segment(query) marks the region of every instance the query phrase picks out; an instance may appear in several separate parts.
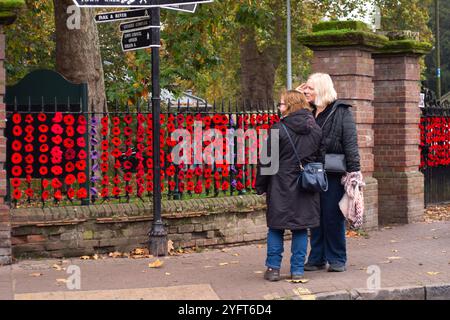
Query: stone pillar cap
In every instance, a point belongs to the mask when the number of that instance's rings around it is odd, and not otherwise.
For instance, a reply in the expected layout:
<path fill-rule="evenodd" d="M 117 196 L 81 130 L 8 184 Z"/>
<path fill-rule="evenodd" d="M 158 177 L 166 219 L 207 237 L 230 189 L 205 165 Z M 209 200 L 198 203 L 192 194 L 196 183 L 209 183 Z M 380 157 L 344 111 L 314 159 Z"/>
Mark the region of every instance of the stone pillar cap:
<path fill-rule="evenodd" d="M 18 9 L 25 5 L 25 0 L 2 0 L 0 3 L 0 25 L 5 25 L 13 23 L 16 18 Z"/>

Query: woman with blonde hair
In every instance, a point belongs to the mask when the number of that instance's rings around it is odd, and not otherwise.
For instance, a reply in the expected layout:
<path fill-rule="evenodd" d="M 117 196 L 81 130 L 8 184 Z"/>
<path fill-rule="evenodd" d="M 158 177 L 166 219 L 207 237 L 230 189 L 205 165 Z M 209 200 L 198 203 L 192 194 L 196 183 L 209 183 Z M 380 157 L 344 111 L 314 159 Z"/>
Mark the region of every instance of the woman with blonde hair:
<path fill-rule="evenodd" d="M 304 274 L 304 264 L 307 251 L 307 229 L 319 226 L 319 194 L 303 191 L 296 185 L 300 170 L 299 158 L 302 165 L 320 160 L 319 152 L 321 140 L 321 130 L 315 121 L 311 111 L 312 110 L 304 95 L 296 90 L 282 92 L 279 108 L 282 115 L 280 122 L 273 125 L 272 130 L 278 130 L 279 136 L 279 171 L 265 175 L 261 173 L 263 165 L 258 165 L 256 184 L 256 190 L 259 195 L 266 194 L 267 208 L 267 224 L 269 228 L 267 242 L 267 255 L 266 262 L 267 270 L 264 276 L 265 280 L 274 281 L 280 280 L 280 272 L 282 260 L 284 235 L 286 229 L 292 231 L 292 238 L 290 268 L 291 276 L 293 280 L 301 279 Z M 265 141 L 270 148 L 272 138 L 269 134 L 269 141 Z M 278 156 L 271 154 L 271 158 Z"/>
<path fill-rule="evenodd" d="M 320 195 L 321 212 L 320 217 L 320 227 L 311 229 L 311 251 L 304 271 L 313 271 L 325 269 L 327 263 L 329 264 L 328 271 L 333 272 L 342 272 L 346 270 L 347 255 L 345 234 L 346 228 L 345 218 L 339 207 L 339 203 L 345 192 L 341 181 L 343 176 L 350 174 L 357 177 L 358 181 L 362 180 L 356 125 L 349 105 L 337 100 L 337 94 L 331 78 L 328 74 L 317 73 L 310 76 L 307 82 L 296 89 L 304 93 L 308 101 L 314 109 L 313 113 L 317 123 L 322 129 L 323 143 L 322 151 L 325 155 L 325 167 L 328 179 L 328 191 Z"/>

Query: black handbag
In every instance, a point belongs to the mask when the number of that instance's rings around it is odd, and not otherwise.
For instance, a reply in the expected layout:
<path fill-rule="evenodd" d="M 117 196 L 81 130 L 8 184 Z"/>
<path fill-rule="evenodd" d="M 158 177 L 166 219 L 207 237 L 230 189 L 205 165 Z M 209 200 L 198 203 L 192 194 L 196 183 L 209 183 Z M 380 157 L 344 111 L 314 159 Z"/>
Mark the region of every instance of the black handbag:
<path fill-rule="evenodd" d="M 344 154 L 326 154 L 325 157 L 325 171 L 331 173 L 345 174 L 347 170 L 346 163 L 346 158 Z M 334 105 L 332 110 L 324 122 L 321 127 L 321 129 L 323 129 L 325 125 L 334 113 L 336 112 L 338 104 L 337 100 Z"/>
<path fill-rule="evenodd" d="M 309 163 L 304 166 L 302 165 L 301 160 L 297 152 L 296 148 L 288 131 L 285 125 L 281 124 L 286 132 L 295 154 L 299 163 L 300 169 L 300 173 L 297 179 L 297 184 L 302 191 L 306 191 L 315 193 L 320 192 L 324 192 L 328 191 L 328 180 L 322 163 L 318 162 Z"/>

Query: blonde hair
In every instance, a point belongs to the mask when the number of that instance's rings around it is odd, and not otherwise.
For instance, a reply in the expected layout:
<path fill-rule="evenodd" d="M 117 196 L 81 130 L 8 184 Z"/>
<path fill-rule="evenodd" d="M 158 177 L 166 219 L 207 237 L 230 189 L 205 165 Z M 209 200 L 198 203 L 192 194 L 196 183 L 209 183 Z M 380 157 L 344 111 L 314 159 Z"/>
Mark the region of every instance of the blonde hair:
<path fill-rule="evenodd" d="M 331 103 L 337 100 L 337 93 L 334 87 L 333 82 L 329 74 L 321 73 L 316 73 L 311 75 L 308 79 L 312 84 L 316 93 L 315 105 L 321 107 L 326 107 Z"/>
<path fill-rule="evenodd" d="M 288 115 L 302 109 L 306 109 L 310 111 L 312 111 L 312 109 L 306 98 L 304 94 L 298 91 L 294 90 L 285 90 L 281 93 L 281 97 L 284 99 L 284 103 L 286 104 L 287 111 L 286 109 L 285 115 Z"/>

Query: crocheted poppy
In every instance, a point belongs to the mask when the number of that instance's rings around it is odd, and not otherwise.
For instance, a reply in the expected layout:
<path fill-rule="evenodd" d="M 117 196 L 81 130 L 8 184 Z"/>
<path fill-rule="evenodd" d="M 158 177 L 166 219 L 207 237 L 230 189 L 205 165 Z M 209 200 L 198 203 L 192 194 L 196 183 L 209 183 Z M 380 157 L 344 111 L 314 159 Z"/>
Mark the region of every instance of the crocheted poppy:
<path fill-rule="evenodd" d="M 121 168 L 121 164 L 120 160 L 118 160 L 116 159 L 114 166 L 115 169 L 120 169 Z"/>
<path fill-rule="evenodd" d="M 15 200 L 19 200 L 22 196 L 22 191 L 21 191 L 18 189 L 14 189 L 13 192 L 13 197 Z"/>
<path fill-rule="evenodd" d="M 12 177 L 11 182 L 12 187 L 16 188 L 20 187 L 21 183 L 21 180 L 18 178 L 13 178 Z"/>
<path fill-rule="evenodd" d="M 125 192 L 128 194 L 133 192 L 133 187 L 130 185 L 126 186 L 125 187 Z"/>
<path fill-rule="evenodd" d="M 77 126 L 76 130 L 78 134 L 82 135 L 86 133 L 87 129 L 85 125 L 81 125 Z"/>
<path fill-rule="evenodd" d="M 61 201 L 62 199 L 62 194 L 61 190 L 57 190 L 54 194 L 53 196 L 56 201 Z"/>
<path fill-rule="evenodd" d="M 42 189 L 46 189 L 49 185 L 49 181 L 45 179 L 43 179 L 41 184 L 42 188 Z"/>
<path fill-rule="evenodd" d="M 119 127 L 113 127 L 112 130 L 112 134 L 115 136 L 119 136 L 121 132 Z"/>
<path fill-rule="evenodd" d="M 113 117 L 112 120 L 112 122 L 114 126 L 118 126 L 120 123 L 120 118 L 118 117 Z"/>
<path fill-rule="evenodd" d="M 46 143 L 48 139 L 47 135 L 43 134 L 41 134 L 38 138 L 39 143 L 42 143 L 40 144 Z"/>
<path fill-rule="evenodd" d="M 39 150 L 41 153 L 45 153 L 48 152 L 49 148 L 50 147 L 46 144 L 42 144 L 39 148 Z"/>
<path fill-rule="evenodd" d="M 31 188 L 27 188 L 25 191 L 26 196 L 30 198 L 33 197 L 34 193 L 34 192 Z"/>
<path fill-rule="evenodd" d="M 112 151 L 111 155 L 115 158 L 117 158 L 121 156 L 122 154 L 122 152 L 117 148 L 116 148 Z"/>
<path fill-rule="evenodd" d="M 110 180 L 109 176 L 106 175 L 102 177 L 102 178 L 101 184 L 103 185 L 107 185 L 105 186 L 109 185 L 110 181 Z"/>
<path fill-rule="evenodd" d="M 39 113 L 37 117 L 40 122 L 45 122 L 47 119 L 47 115 L 43 113 Z"/>
<path fill-rule="evenodd" d="M 128 146 L 132 145 L 132 140 L 133 139 L 129 138 L 127 139 L 126 139 L 124 143 L 125 143 L 126 146 Z"/>
<path fill-rule="evenodd" d="M 52 166 L 51 171 L 55 176 L 58 176 L 62 174 L 63 172 L 62 167 L 60 166 Z"/>
<path fill-rule="evenodd" d="M 119 196 L 121 192 L 121 189 L 118 187 L 114 187 L 112 191 L 112 194 L 115 196 Z"/>
<path fill-rule="evenodd" d="M 102 163 L 100 166 L 102 172 L 104 173 L 108 172 L 109 167 L 108 163 Z"/>
<path fill-rule="evenodd" d="M 133 119 L 131 115 L 126 115 L 123 119 L 125 123 L 129 125 L 129 123 L 130 125 Z"/>
<path fill-rule="evenodd" d="M 12 130 L 13 135 L 16 136 L 21 136 L 23 132 L 22 128 L 18 125 L 15 125 Z"/>
<path fill-rule="evenodd" d="M 65 165 L 65 171 L 68 173 L 73 172 L 75 169 L 75 165 L 71 162 L 67 162 Z"/>
<path fill-rule="evenodd" d="M 42 200 L 45 201 L 49 198 L 49 192 L 47 191 L 43 191 L 41 195 Z"/>
<path fill-rule="evenodd" d="M 11 146 L 13 151 L 20 151 L 22 148 L 22 144 L 19 140 L 15 140 L 13 141 Z"/>
<path fill-rule="evenodd" d="M 79 160 L 81 161 L 77 161 L 75 165 L 78 171 L 84 171 L 86 168 L 86 161 L 84 160 Z"/>
<path fill-rule="evenodd" d="M 41 166 L 39 170 L 39 174 L 42 176 L 46 176 L 48 173 L 48 168 L 45 166 Z"/>
<path fill-rule="evenodd" d="M 86 117 L 83 115 L 79 115 L 77 121 L 78 125 L 82 126 L 86 126 L 87 122 Z"/>
<path fill-rule="evenodd" d="M 111 143 L 115 146 L 117 147 L 121 144 L 121 140 L 117 137 L 115 137 L 111 139 Z M 105 150 L 107 150 L 106 148 Z"/>
<path fill-rule="evenodd" d="M 65 159 L 70 161 L 71 160 L 75 159 L 76 155 L 76 153 L 74 149 L 67 149 L 65 152 Z"/>
<path fill-rule="evenodd" d="M 190 181 L 188 181 L 187 184 L 186 189 L 189 191 L 194 191 L 194 186 L 195 188 L 194 182 Z"/>
<path fill-rule="evenodd" d="M 74 140 L 70 138 L 67 138 L 63 140 L 63 146 L 67 149 L 69 149 L 74 148 L 75 144 Z"/>
<path fill-rule="evenodd" d="M 53 117 L 52 120 L 55 123 L 60 123 L 63 119 L 63 114 L 60 112 L 56 112 Z"/>
<path fill-rule="evenodd" d="M 69 199 L 73 199 L 75 195 L 75 190 L 73 188 L 69 188 L 67 191 L 67 196 Z"/>
<path fill-rule="evenodd" d="M 30 125 L 27 125 L 24 130 L 27 134 L 32 134 L 34 131 L 34 127 Z"/>
<path fill-rule="evenodd" d="M 28 154 L 25 158 L 25 162 L 28 164 L 30 164 L 34 163 L 34 156 L 32 154 Z"/>
<path fill-rule="evenodd" d="M 75 123 L 75 119 L 73 115 L 72 115 L 69 114 L 64 116 L 63 120 L 65 124 L 65 125 L 70 126 L 74 124 Z"/>
<path fill-rule="evenodd" d="M 51 127 L 51 132 L 55 134 L 55 135 L 59 135 L 63 134 L 64 130 L 63 127 L 59 124 L 53 124 Z"/>
<path fill-rule="evenodd" d="M 132 173 L 130 172 L 128 172 L 124 174 L 123 179 L 123 180 L 127 182 L 131 181 L 132 177 Z"/>
<path fill-rule="evenodd" d="M 107 198 L 109 195 L 109 189 L 107 188 L 103 188 L 101 191 L 101 197 L 103 198 Z"/>
<path fill-rule="evenodd" d="M 78 154 L 78 159 L 83 160 L 85 160 L 87 158 L 87 154 L 85 150 L 80 150 Z"/>
<path fill-rule="evenodd" d="M 107 127 L 109 122 L 109 117 L 105 116 L 106 117 L 102 117 L 101 120 L 101 124 L 103 127 Z"/>
<path fill-rule="evenodd" d="M 108 134 L 108 128 L 102 128 L 100 132 L 102 136 L 107 136 Z"/>
<path fill-rule="evenodd" d="M 107 151 L 109 146 L 109 144 L 108 140 L 103 140 L 101 143 L 101 147 L 102 151 Z"/>
<path fill-rule="evenodd" d="M 66 135 L 69 137 L 73 137 L 75 135 L 75 131 L 73 126 L 67 126 L 65 130 L 66 130 Z"/>
<path fill-rule="evenodd" d="M 20 124 L 22 120 L 21 114 L 17 113 L 15 113 L 14 115 L 13 113 L 12 120 L 14 124 Z"/>
<path fill-rule="evenodd" d="M 46 125 L 44 124 L 41 124 L 40 126 L 39 124 L 38 131 L 42 133 L 47 133 L 49 129 L 50 128 Z"/>
<path fill-rule="evenodd" d="M 33 152 L 34 148 L 35 147 L 31 144 L 26 144 L 24 149 L 25 151 L 25 152 L 29 153 Z"/>
<path fill-rule="evenodd" d="M 123 164 L 124 169 L 126 170 L 130 170 L 133 166 L 131 162 L 127 160 L 127 162 L 126 160 Z"/>
<path fill-rule="evenodd" d="M 79 184 L 82 184 L 86 182 L 87 181 L 87 177 L 85 173 L 83 172 L 79 172 L 77 175 L 77 180 Z"/>
<path fill-rule="evenodd" d="M 61 181 L 57 178 L 53 178 L 51 181 L 51 184 L 52 188 L 57 189 L 61 188 L 62 186 L 62 185 Z"/>
<path fill-rule="evenodd" d="M 124 133 L 126 136 L 130 136 L 133 132 L 131 128 L 129 127 L 125 127 L 124 129 Z"/>

